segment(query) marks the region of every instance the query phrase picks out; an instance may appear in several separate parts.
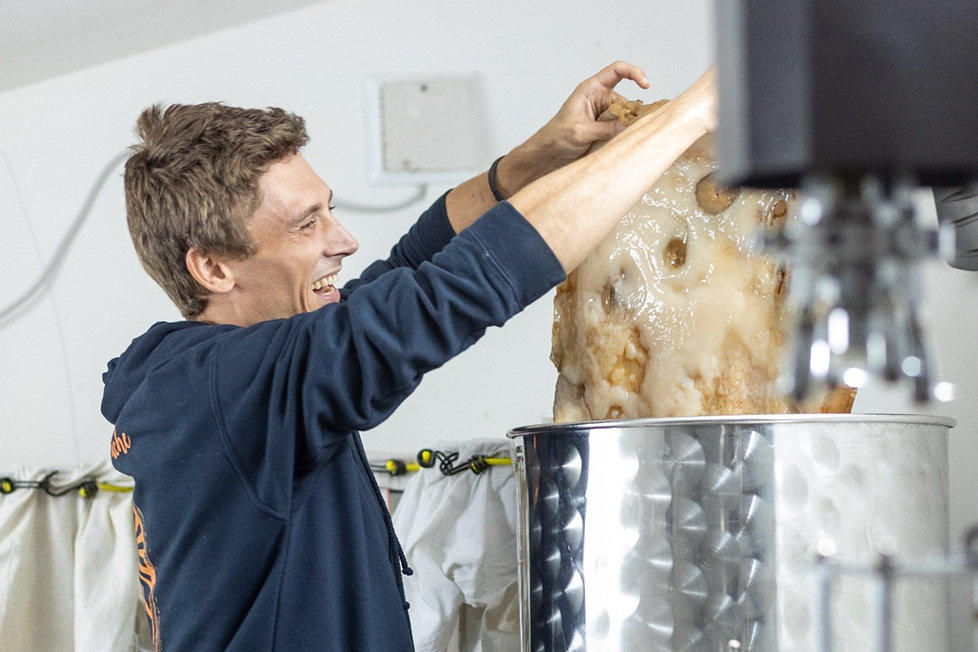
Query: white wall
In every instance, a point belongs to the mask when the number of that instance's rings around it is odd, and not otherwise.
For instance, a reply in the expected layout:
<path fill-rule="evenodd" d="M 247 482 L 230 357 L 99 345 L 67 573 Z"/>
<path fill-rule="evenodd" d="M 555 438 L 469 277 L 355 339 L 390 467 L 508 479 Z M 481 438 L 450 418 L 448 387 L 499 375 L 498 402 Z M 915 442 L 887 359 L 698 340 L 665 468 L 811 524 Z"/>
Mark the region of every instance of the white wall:
<path fill-rule="evenodd" d="M 0 65 L 0 91 L 4 91 L 199 36 L 233 25 L 239 25 L 323 1 L 318 0 L 155 0 L 33 0 L 29 2 L 0 2 L 0 60 L 15 61 L 17 65 Z"/>
<path fill-rule="evenodd" d="M 497 152 L 505 152 L 547 121 L 577 82 L 618 57 L 644 66 L 654 87 L 648 94 L 623 85 L 622 92 L 648 100 L 678 94 L 712 59 L 710 1 L 624 0 L 609 6 L 576 0 L 474 2 L 470 0 L 338 0 L 89 69 L 0 95 L 0 150 L 9 161 L 16 185 L 0 155 L 0 307 L 17 297 L 53 252 L 102 165 L 131 141 L 134 118 L 149 103 L 218 100 L 245 106 L 281 105 L 306 117 L 312 138 L 306 156 L 342 199 L 383 203 L 408 194 L 406 189 L 372 188 L 365 183 L 361 88 L 365 77 L 376 74 L 477 71 L 484 82 L 491 139 Z M 32 312 L 0 333 L 0 465 L 61 466 L 100 459 L 108 452 L 110 427 L 98 413 L 104 364 L 155 321 L 178 319 L 176 310 L 139 267 L 126 230 L 120 173 L 106 185 L 54 288 Z M 388 422 L 364 437 L 370 451 L 410 452 L 445 439 L 503 436 L 509 428 L 549 418 L 555 373 L 548 359 L 552 305 L 547 297 L 444 368 L 429 375 L 420 388 Z M 975 457 L 978 392 L 970 356 L 978 343 L 978 278 L 943 267 L 931 277 L 930 294 L 946 378 L 959 383 L 959 401 L 935 410 L 959 419 L 952 446 L 953 529 L 978 519 L 971 459 Z M 421 207 L 383 216 L 339 215 L 361 242 L 361 251 L 344 266 L 347 279 L 385 252 L 416 216 Z M 915 411 L 899 393 L 868 390 L 857 401 L 859 411 Z M 432 188 L 430 200 L 445 188 Z"/>

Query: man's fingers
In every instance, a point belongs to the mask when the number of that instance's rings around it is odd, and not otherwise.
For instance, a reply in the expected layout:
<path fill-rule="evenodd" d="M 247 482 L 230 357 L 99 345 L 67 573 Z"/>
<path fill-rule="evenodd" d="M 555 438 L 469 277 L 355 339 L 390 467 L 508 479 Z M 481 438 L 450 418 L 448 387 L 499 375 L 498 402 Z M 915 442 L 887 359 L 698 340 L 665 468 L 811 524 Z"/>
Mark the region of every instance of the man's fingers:
<path fill-rule="evenodd" d="M 606 95 L 605 93 L 599 93 L 597 97 L 592 97 L 590 100 L 598 120 L 617 120 L 618 116 L 607 112 L 610 107 L 611 107 L 615 100 L 625 103 L 632 102 L 628 98 L 614 91 L 612 91 Z"/>
<path fill-rule="evenodd" d="M 643 88 L 648 89 L 649 83 L 644 72 L 639 67 L 620 61 L 616 61 L 602 70 L 583 84 L 582 89 L 594 108 L 596 114 L 599 115 L 610 106 L 614 97 L 628 102 L 626 98 L 614 91 L 615 86 L 623 79 L 630 79 Z"/>
<path fill-rule="evenodd" d="M 600 71 L 591 78 L 602 86 L 610 91 L 623 79 L 629 79 L 633 81 L 643 89 L 649 89 L 649 83 L 644 71 L 640 68 L 631 64 L 621 61 L 616 61 Z"/>

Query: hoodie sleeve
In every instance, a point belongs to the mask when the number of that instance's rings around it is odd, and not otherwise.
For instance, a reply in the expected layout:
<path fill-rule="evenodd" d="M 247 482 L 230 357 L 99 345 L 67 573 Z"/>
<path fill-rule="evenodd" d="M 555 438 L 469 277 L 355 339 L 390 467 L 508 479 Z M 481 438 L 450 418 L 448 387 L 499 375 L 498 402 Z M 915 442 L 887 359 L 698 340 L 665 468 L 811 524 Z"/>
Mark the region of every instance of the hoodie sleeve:
<path fill-rule="evenodd" d="M 562 266 L 538 233 L 509 203 L 501 203 L 416 269 L 405 266 L 387 270 L 349 295 L 348 300 L 284 320 L 268 322 L 231 333 L 220 345 L 212 375 L 216 408 L 236 454 L 246 469 L 279 449 L 290 450 L 292 445 L 279 439 L 295 432 L 295 461 L 317 457 L 324 446 L 351 431 L 369 429 L 381 423 L 417 387 L 425 373 L 440 366 L 473 344 L 489 326 L 499 326 L 565 278 Z M 254 417 L 268 413 L 269 424 L 254 424 Z"/>
<path fill-rule="evenodd" d="M 393 248 L 388 259 L 376 261 L 366 268 L 359 278 L 351 280 L 341 290 L 341 294 L 345 300 L 357 288 L 376 279 L 385 273 L 399 267 L 405 267 L 414 270 L 423 262 L 429 261 L 451 241 L 455 234 L 448 219 L 446 204 L 447 193 L 445 193 L 427 210 L 422 214 L 418 220 Z"/>

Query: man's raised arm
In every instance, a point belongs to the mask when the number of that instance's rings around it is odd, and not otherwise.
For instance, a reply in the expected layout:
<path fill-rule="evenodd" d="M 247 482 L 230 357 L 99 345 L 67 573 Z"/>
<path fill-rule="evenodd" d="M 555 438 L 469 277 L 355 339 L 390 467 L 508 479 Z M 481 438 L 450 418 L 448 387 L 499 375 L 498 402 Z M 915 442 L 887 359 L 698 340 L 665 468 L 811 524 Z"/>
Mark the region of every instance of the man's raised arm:
<path fill-rule="evenodd" d="M 504 156 L 497 167 L 497 189 L 503 198 L 508 199 L 532 182 L 580 158 L 597 142 L 610 139 L 621 130 L 618 121 L 598 121 L 599 116 L 611 105 L 615 86 L 624 79 L 630 79 L 643 88 L 648 88 L 649 84 L 643 71 L 634 65 L 618 61 L 578 85 L 553 118 L 527 140 Z M 459 233 L 491 208 L 497 202 L 488 184 L 488 173 L 483 173 L 454 188 L 445 199 L 449 220 L 455 232 Z"/>
<path fill-rule="evenodd" d="M 619 221 L 621 217 L 685 150 L 704 134 L 716 128 L 716 69 L 711 68 L 685 92 L 662 108 L 637 121 L 623 133 L 598 151 L 531 183 L 512 197 L 510 202 L 537 230 L 553 251 L 567 272 L 575 269 Z"/>

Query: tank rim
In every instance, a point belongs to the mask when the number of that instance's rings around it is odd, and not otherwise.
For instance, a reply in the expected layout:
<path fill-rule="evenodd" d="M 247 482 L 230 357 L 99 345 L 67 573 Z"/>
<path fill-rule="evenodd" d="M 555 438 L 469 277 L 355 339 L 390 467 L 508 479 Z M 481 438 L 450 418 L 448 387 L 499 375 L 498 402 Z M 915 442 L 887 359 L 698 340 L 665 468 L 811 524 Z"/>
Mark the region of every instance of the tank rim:
<path fill-rule="evenodd" d="M 933 415 L 869 414 L 773 414 L 771 415 L 734 415 L 677 417 L 555 423 L 545 423 L 522 426 L 512 429 L 507 433 L 507 437 L 514 438 L 528 435 L 551 434 L 572 434 L 584 431 L 642 428 L 685 427 L 726 425 L 738 426 L 805 423 L 820 424 L 836 423 L 847 424 L 880 423 L 926 425 L 932 425 L 952 428 L 957 425 L 957 420 L 949 417 Z"/>

